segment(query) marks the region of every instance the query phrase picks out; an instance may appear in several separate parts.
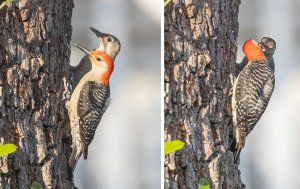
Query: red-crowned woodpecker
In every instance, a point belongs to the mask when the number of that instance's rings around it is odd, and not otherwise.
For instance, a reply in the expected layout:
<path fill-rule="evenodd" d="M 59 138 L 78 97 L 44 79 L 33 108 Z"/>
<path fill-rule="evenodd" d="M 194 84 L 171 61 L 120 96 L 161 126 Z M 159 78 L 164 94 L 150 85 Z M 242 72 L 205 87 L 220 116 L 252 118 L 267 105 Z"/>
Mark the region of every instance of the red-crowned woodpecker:
<path fill-rule="evenodd" d="M 240 151 L 245 145 L 245 137 L 249 134 L 256 124 L 265 110 L 267 106 L 273 91 L 275 82 L 274 73 L 274 69 L 272 68 L 270 63 L 264 54 L 262 45 L 258 43 L 252 39 L 248 39 L 243 46 L 243 50 L 248 60 L 247 64 L 242 70 L 238 76 L 234 84 L 233 90 L 232 103 L 232 107 L 233 123 L 235 130 L 235 147 L 234 160 L 237 164 L 239 157 Z"/>
<path fill-rule="evenodd" d="M 91 64 L 91 68 L 79 81 L 72 93 L 70 101 L 68 102 L 68 106 L 72 138 L 72 153 L 70 157 L 69 162 L 70 167 L 74 170 L 76 164 L 82 152 L 84 159 L 87 159 L 88 153 L 88 146 L 92 141 L 94 137 L 97 128 L 103 115 L 107 108 L 109 103 L 110 91 L 109 80 L 114 68 L 114 61 L 109 54 L 105 52 L 94 50 L 90 51 L 79 45 L 75 45 L 80 49 L 87 54 Z"/>
<path fill-rule="evenodd" d="M 114 60 L 117 55 L 120 51 L 121 45 L 120 41 L 114 36 L 110 34 L 103 33 L 99 31 L 94 28 L 90 27 L 92 31 L 97 37 L 99 41 L 99 47 L 94 50 L 105 52 L 107 54 Z M 73 89 L 74 89 L 80 80 L 86 73 L 90 71 L 92 67 L 91 64 L 89 57 L 86 54 L 81 60 L 78 65 L 70 67 L 71 74 L 71 84 Z"/>

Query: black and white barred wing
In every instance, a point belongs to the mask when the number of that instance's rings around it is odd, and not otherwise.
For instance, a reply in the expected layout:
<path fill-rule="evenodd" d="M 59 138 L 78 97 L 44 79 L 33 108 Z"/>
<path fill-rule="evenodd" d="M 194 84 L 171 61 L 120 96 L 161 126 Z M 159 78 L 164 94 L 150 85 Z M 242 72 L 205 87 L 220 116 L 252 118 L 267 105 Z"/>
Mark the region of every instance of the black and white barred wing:
<path fill-rule="evenodd" d="M 252 62 L 247 65 L 250 69 L 244 69 L 240 74 L 240 78 L 238 81 L 235 95 L 237 99 L 236 107 L 237 113 L 237 123 L 242 132 L 247 135 L 253 128 L 258 121 L 265 110 L 267 106 L 271 96 L 274 89 L 274 75 L 269 65 L 264 63 L 258 62 Z"/>
<path fill-rule="evenodd" d="M 82 141 L 85 145 L 89 145 L 93 139 L 96 129 L 98 126 L 104 113 L 107 108 L 110 94 L 110 90 L 108 85 L 104 85 L 93 81 L 89 81 L 84 84 L 83 89 L 80 94 L 79 100 L 78 103 L 79 103 L 78 108 L 78 114 L 80 118 L 79 122 L 81 139 Z"/>

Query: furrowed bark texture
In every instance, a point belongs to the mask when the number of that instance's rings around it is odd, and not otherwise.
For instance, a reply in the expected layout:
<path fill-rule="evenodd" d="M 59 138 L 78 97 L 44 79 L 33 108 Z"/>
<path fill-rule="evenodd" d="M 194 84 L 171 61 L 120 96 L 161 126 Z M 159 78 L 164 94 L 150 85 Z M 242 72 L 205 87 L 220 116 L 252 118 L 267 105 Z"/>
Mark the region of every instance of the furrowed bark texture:
<path fill-rule="evenodd" d="M 239 0 L 188 0 L 182 1 L 175 0 L 166 6 L 164 14 L 165 24 L 164 28 L 165 32 L 165 76 L 164 81 L 165 141 L 178 139 L 185 142 L 186 146 L 182 149 L 165 157 L 164 175 L 165 179 L 165 188 L 175 189 L 179 188 L 198 189 L 198 181 L 202 178 L 208 179 L 212 189 L 235 189 L 244 187 L 241 181 L 237 165 L 233 161 L 233 155 L 229 148 L 233 137 L 233 128 L 231 118 L 231 98 L 230 94 L 231 84 L 229 74 L 235 75 L 235 64 L 237 48 L 236 41 L 238 34 L 238 18 Z"/>
<path fill-rule="evenodd" d="M 62 94 L 64 90 L 63 78 L 68 76 L 68 67 L 70 54 L 71 26 L 71 19 L 73 4 L 73 0 L 19 0 L 0 10 L 0 143 L 15 143 L 18 147 L 16 153 L 0 158 L 0 188 L 8 189 L 12 188 L 29 188 L 34 181 L 38 182 L 45 188 L 74 188 L 72 178 L 68 172 L 68 159 L 71 150 L 70 129 L 68 125 L 68 116 L 62 98 Z"/>

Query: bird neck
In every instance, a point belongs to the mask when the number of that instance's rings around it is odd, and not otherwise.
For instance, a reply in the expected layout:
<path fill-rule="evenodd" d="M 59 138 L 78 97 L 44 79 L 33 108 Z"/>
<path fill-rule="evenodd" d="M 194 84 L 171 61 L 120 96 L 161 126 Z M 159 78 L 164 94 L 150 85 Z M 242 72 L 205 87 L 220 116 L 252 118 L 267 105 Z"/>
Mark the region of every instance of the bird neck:
<path fill-rule="evenodd" d="M 247 40 L 244 45 L 243 48 L 243 50 L 249 62 L 256 61 L 267 61 L 267 60 L 262 49 L 261 48 L 261 47 L 254 43 L 253 42 L 252 40 Z"/>
<path fill-rule="evenodd" d="M 245 53 L 249 62 L 256 61 L 263 61 L 263 62 L 267 61 L 267 60 L 263 52 L 261 51 L 250 51 L 252 52 L 248 52 L 246 53 L 245 51 Z"/>
<path fill-rule="evenodd" d="M 105 71 L 103 75 L 102 73 L 97 79 L 100 83 L 107 85 L 109 84 L 109 80 L 111 75 L 113 71 L 113 66 L 114 68 L 113 63 L 110 67 L 109 65 L 106 69 L 107 69 L 106 73 Z"/>
<path fill-rule="evenodd" d="M 107 85 L 109 84 L 109 80 L 112 73 L 114 69 L 114 62 L 112 58 L 107 54 L 105 52 L 101 52 L 103 60 L 104 63 L 102 63 L 95 66 L 97 66 L 97 70 L 99 70 L 97 80 L 101 83 Z M 99 73 L 100 71 L 100 75 Z"/>

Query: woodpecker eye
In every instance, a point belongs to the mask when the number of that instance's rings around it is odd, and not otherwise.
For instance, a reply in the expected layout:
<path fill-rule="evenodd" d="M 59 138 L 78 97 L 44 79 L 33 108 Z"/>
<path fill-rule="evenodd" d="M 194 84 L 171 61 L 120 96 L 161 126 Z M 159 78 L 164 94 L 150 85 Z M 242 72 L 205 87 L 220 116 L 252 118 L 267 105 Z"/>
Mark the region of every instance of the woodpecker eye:
<path fill-rule="evenodd" d="M 110 42 L 113 40 L 109 37 L 108 39 L 107 37 L 107 41 Z"/>
<path fill-rule="evenodd" d="M 271 48 L 274 48 L 274 44 L 270 42 L 269 44 L 268 42 L 268 46 L 271 50 Z"/>
<path fill-rule="evenodd" d="M 99 62 L 103 60 L 99 57 L 96 58 L 96 60 Z"/>

